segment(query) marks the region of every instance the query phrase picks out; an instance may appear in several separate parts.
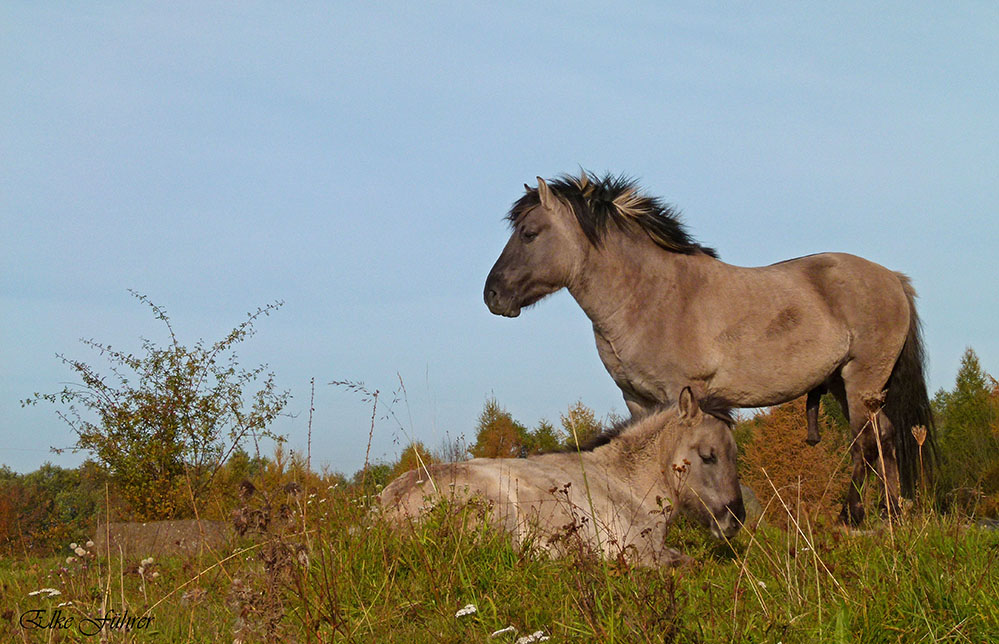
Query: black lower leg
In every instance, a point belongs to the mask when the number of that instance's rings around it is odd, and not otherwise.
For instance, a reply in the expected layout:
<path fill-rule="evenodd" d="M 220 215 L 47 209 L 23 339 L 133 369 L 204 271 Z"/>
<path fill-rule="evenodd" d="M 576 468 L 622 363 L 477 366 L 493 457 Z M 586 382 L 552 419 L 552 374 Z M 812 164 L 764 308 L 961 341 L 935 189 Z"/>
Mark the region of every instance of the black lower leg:
<path fill-rule="evenodd" d="M 820 386 L 808 392 L 806 404 L 807 430 L 806 443 L 814 446 L 820 442 L 820 435 L 818 427 L 818 418 L 819 406 L 821 397 L 826 391 L 825 386 Z"/>

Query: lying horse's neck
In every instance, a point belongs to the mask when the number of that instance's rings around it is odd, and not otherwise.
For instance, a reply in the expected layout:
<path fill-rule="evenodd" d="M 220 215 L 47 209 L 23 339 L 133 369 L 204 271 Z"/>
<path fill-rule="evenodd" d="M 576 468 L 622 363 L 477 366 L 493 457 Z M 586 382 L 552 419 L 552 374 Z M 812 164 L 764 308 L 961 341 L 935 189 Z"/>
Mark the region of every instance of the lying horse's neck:
<path fill-rule="evenodd" d="M 668 420 L 670 412 L 659 411 L 649 415 L 633 425 L 606 444 L 581 454 L 584 467 L 597 463 L 603 465 L 607 470 L 615 472 L 628 488 L 647 490 L 656 489 L 661 493 L 665 493 L 666 489 L 659 489 L 661 472 L 666 465 L 662 462 L 664 458 L 671 459 L 673 455 L 674 433 L 675 429 Z M 671 448 L 663 451 L 663 445 Z M 576 459 L 575 453 L 568 455 Z"/>

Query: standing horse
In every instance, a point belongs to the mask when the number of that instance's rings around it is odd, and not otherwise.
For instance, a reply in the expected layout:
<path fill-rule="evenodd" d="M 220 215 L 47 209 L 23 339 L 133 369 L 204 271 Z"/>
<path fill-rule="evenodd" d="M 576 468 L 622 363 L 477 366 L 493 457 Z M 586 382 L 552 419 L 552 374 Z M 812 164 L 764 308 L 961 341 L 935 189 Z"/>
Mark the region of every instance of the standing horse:
<path fill-rule="evenodd" d="M 689 387 L 682 390 L 674 407 L 655 410 L 635 421 L 600 435 L 582 449 L 520 458 L 479 458 L 457 463 L 439 464 L 408 472 L 391 483 L 380 494 L 380 503 L 387 516 L 398 518 L 417 517 L 443 498 L 478 499 L 491 503 L 491 520 L 515 536 L 518 542 L 541 536 L 535 543 L 557 555 L 566 548 L 559 536 L 577 536 L 587 548 L 611 557 L 623 554 L 626 558 L 642 564 L 673 563 L 677 552 L 664 546 L 665 530 L 677 511 L 708 527 L 716 537 L 732 538 L 746 518 L 737 471 L 736 450 L 728 410 L 715 408 L 710 402 L 698 402 Z"/>
<path fill-rule="evenodd" d="M 916 444 L 909 429 L 918 424 L 933 428 L 925 381 L 920 326 L 914 303 L 915 292 L 906 276 L 850 254 L 822 253 L 751 269 L 721 262 L 713 250 L 695 243 L 674 211 L 658 199 L 644 195 L 633 181 L 611 175 L 601 179 L 584 172 L 579 178 L 563 176 L 549 184 L 539 177 L 537 189 L 529 187 L 507 215 L 514 232 L 489 274 L 484 287 L 484 300 L 492 313 L 511 317 L 559 289 L 566 287 L 592 322 L 599 354 L 633 414 L 670 401 L 670 393 L 691 382 L 698 396 L 712 396 L 736 407 L 772 406 L 808 394 L 808 441 L 818 442 L 816 419 L 820 394 L 831 390 L 848 417 L 854 437 L 852 481 L 842 515 L 844 521 L 857 525 L 864 517 L 860 491 L 872 466 L 888 484 L 888 510 L 896 508 L 899 492 L 911 496 L 916 480 Z"/>

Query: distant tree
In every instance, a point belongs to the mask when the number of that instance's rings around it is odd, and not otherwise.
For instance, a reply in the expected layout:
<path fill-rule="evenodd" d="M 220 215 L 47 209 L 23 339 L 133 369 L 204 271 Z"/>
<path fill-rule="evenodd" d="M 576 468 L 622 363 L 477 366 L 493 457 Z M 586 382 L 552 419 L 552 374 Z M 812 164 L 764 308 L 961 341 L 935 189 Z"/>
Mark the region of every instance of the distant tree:
<path fill-rule="evenodd" d="M 269 425 L 285 406 L 291 394 L 277 391 L 273 373 L 265 373 L 265 364 L 249 370 L 240 367 L 233 348 L 253 333 L 255 321 L 280 307 L 280 302 L 260 308 L 220 340 L 206 346 L 200 339 L 192 348 L 179 343 L 166 312 L 141 294 L 130 292 L 165 325 L 171 341 L 165 348 L 143 338 L 141 355 L 114 350 L 112 346 L 87 339 L 82 342 L 108 360 L 110 373 L 104 374 L 83 361 L 58 356 L 81 381 L 52 394 L 37 394 L 21 403 L 27 405 L 48 402 L 62 407 L 57 413 L 77 435 L 75 449 L 86 451 L 109 473 L 112 481 L 131 506 L 137 519 L 170 518 L 184 496 L 200 498 L 223 463 L 248 437 L 281 439 L 270 431 Z M 262 385 L 254 392 L 245 391 L 262 377 Z"/>
<path fill-rule="evenodd" d="M 983 369 L 975 352 L 969 347 L 963 355 L 953 391 L 939 390 L 933 400 L 937 422 L 941 461 L 938 476 L 939 490 L 946 505 L 955 501 L 967 509 L 994 516 L 999 515 L 999 384 Z"/>
<path fill-rule="evenodd" d="M 490 398 L 486 402 L 477 424 L 475 442 L 468 450 L 473 457 L 499 458 L 510 458 L 520 456 L 522 449 L 526 449 L 528 442 L 526 427 L 514 420 L 509 412 L 502 408 L 494 398 Z"/>
<path fill-rule="evenodd" d="M 361 493 L 370 495 L 378 493 L 391 479 L 394 468 L 394 464 L 382 463 L 374 463 L 362 468 L 355 472 L 351 479 L 351 485 L 359 490 Z"/>
<path fill-rule="evenodd" d="M 563 431 L 557 428 L 547 420 L 542 419 L 536 428 L 527 434 L 527 442 L 525 446 L 530 454 L 535 454 L 555 451 L 561 448 L 565 445 L 566 437 Z"/>
<path fill-rule="evenodd" d="M 399 459 L 393 467 L 391 477 L 394 478 L 411 470 L 424 467 L 436 462 L 436 459 L 421 441 L 415 441 L 406 446 L 402 452 Z"/>
<path fill-rule="evenodd" d="M 23 475 L 12 472 L 9 468 L 0 468 L 0 551 L 7 553 L 42 554 L 65 549 L 71 540 L 83 541 L 94 535 L 98 518 L 106 512 L 104 480 L 101 471 L 90 461 L 73 470 L 45 463 L 36 471 Z"/>
<path fill-rule="evenodd" d="M 596 418 L 594 412 L 580 401 L 571 404 L 566 413 L 561 415 L 561 423 L 566 435 L 565 440 L 566 447 L 575 448 L 578 444 L 583 445 L 591 438 L 602 432 L 604 427 Z"/>

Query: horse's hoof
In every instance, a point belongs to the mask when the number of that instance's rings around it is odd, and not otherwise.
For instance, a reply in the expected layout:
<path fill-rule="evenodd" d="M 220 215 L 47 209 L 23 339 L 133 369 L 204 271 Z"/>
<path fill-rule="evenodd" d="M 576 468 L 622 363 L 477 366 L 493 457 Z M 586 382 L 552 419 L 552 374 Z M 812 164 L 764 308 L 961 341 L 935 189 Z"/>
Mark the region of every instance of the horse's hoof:
<path fill-rule="evenodd" d="M 805 441 L 808 445 L 813 446 L 817 445 L 820 441 L 820 439 L 818 438 L 813 438 L 809 437 L 805 439 Z"/>
<path fill-rule="evenodd" d="M 900 505 L 893 503 L 890 507 L 883 504 L 879 505 L 879 515 L 882 520 L 887 520 L 898 521 L 901 517 Z"/>
<path fill-rule="evenodd" d="M 857 527 L 863 522 L 864 516 L 864 511 L 862 507 L 851 508 L 848 506 L 844 506 L 839 517 L 840 522 L 849 527 Z"/>

